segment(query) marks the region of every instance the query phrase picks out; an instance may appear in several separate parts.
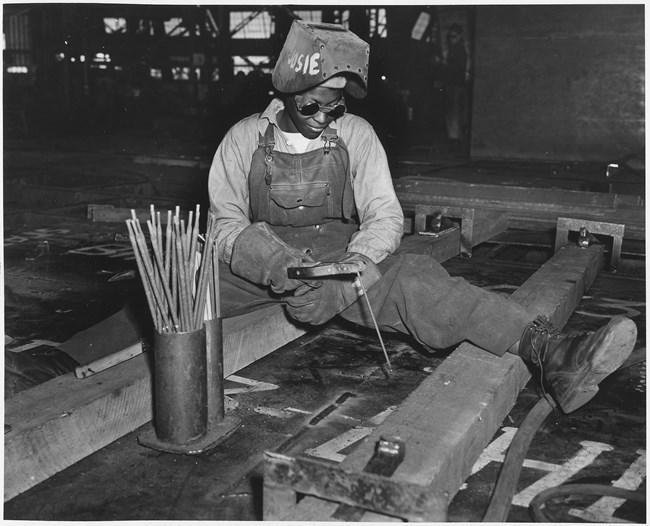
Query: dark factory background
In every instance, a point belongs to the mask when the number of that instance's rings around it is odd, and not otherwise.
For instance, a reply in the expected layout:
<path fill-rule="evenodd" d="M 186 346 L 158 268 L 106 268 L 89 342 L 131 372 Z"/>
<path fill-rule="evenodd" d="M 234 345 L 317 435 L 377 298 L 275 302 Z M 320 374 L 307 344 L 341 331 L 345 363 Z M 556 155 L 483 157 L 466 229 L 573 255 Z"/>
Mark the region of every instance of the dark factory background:
<path fill-rule="evenodd" d="M 4 107 L 5 137 L 44 133 L 111 133 L 124 130 L 177 135 L 215 145 L 224 131 L 237 120 L 263 108 L 274 92 L 269 77 L 292 18 L 344 24 L 371 44 L 370 87 L 367 99 L 348 102 L 352 110 L 371 120 L 390 152 L 449 140 L 446 130 L 444 86 L 447 76 L 448 30 L 456 23 L 460 28 L 467 53 L 466 78 L 467 126 L 462 137 L 467 155 L 483 157 L 556 160 L 594 160 L 636 153 L 644 149 L 644 5 L 432 6 L 263 6 L 74 4 L 5 4 L 4 9 Z"/>

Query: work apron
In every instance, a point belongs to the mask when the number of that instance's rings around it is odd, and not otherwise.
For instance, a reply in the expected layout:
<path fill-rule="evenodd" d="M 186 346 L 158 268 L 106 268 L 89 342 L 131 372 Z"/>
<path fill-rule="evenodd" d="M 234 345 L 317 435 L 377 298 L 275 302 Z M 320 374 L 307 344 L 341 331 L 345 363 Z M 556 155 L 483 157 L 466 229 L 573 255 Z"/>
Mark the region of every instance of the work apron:
<path fill-rule="evenodd" d="M 381 331 L 408 334 L 425 346 L 436 349 L 445 349 L 467 340 L 492 353 L 501 355 L 518 340 L 533 316 L 522 307 L 497 294 L 479 288 L 458 277 L 452 278 L 436 259 L 425 255 L 402 254 L 389 256 L 378 264 L 382 277 L 366 292 Z M 348 152 L 343 141 L 329 128 L 323 133 L 324 147 L 301 155 L 274 151 L 274 126 L 269 125 L 253 155 L 249 178 L 251 222 L 265 221 L 280 238 L 316 261 L 334 261 L 345 252 L 351 237 L 359 228 L 355 215 Z M 226 265 L 221 262 L 221 308 L 224 316 L 234 316 L 283 301 L 284 295 L 234 276 Z M 342 318 L 364 327 L 374 327 L 365 299 L 360 299 L 342 312 Z"/>

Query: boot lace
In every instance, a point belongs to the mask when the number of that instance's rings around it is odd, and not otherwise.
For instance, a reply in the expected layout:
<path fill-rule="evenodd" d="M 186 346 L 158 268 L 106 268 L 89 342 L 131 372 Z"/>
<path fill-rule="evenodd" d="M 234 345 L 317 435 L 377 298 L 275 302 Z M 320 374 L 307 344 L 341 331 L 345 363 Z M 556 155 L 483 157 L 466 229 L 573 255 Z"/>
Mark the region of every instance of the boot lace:
<path fill-rule="evenodd" d="M 549 340 L 551 336 L 559 334 L 559 331 L 546 316 L 540 314 L 531 324 L 528 333 L 531 348 L 534 354 L 533 359 L 534 363 L 538 366 L 539 374 L 539 383 L 545 398 L 552 401 L 551 396 L 546 392 L 544 384 L 544 373 L 543 364 L 549 345 Z M 541 336 L 541 338 L 537 338 L 534 336 Z"/>

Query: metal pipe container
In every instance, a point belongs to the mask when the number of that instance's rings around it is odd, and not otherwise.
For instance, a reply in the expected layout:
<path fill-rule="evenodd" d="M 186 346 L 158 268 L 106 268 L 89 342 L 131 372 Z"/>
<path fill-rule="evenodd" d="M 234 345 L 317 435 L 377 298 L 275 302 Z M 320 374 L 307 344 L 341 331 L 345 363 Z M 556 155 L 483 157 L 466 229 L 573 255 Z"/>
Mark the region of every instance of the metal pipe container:
<path fill-rule="evenodd" d="M 181 333 L 164 333 L 156 332 L 154 338 L 154 392 L 155 396 L 154 417 L 154 427 L 158 440 L 175 445 L 184 445 L 200 439 L 204 436 L 207 430 L 207 384 L 206 331 L 204 326 L 201 330 Z"/>
<path fill-rule="evenodd" d="M 224 399 L 223 341 L 222 318 L 217 318 L 205 321 L 207 354 L 207 383 L 208 429 L 211 430 L 217 425 L 223 422 L 225 414 Z"/>

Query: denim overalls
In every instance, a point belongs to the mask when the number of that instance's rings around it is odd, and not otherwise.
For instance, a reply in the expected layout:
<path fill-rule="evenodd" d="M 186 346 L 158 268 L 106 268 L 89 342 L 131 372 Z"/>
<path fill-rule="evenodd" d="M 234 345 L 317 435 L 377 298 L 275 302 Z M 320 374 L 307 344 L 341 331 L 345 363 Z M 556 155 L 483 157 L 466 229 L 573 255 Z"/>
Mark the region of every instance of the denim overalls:
<path fill-rule="evenodd" d="M 352 190 L 349 155 L 346 146 L 333 129 L 327 128 L 323 133 L 324 147 L 301 154 L 279 152 L 273 149 L 275 126 L 269 125 L 264 135 L 260 135 L 258 147 L 253 154 L 249 176 L 250 208 L 249 214 L 252 222 L 265 221 L 282 240 L 318 261 L 332 261 L 345 252 L 351 237 L 359 228 Z M 447 348 L 466 340 L 495 354 L 501 355 L 518 340 L 526 326 L 534 317 L 517 303 L 477 287 L 458 277 L 452 278 L 440 264 L 430 256 L 396 252 L 378 264 L 382 277 L 367 292 L 376 319 L 382 331 L 408 334 L 424 345 L 433 348 Z M 283 301 L 283 296 L 233 275 L 227 265 L 221 263 L 221 303 L 223 316 L 232 316 Z M 343 318 L 366 327 L 373 327 L 365 300 L 357 301 L 340 314 Z"/>

